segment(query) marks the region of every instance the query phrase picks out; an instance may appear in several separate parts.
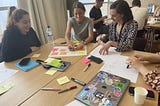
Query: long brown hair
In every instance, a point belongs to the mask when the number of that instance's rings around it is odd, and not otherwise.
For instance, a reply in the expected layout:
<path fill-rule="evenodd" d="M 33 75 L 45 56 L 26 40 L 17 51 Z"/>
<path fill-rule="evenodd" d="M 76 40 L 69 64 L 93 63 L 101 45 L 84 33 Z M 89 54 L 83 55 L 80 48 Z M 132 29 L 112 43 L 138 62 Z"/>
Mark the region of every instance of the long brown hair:
<path fill-rule="evenodd" d="M 8 8 L 8 13 L 7 17 L 6 28 L 8 28 L 10 26 L 11 22 L 11 16 L 13 12 L 16 8 L 15 6 L 12 6 Z"/>
<path fill-rule="evenodd" d="M 30 14 L 26 11 L 22 9 L 17 9 L 15 10 L 14 10 L 11 16 L 11 19 L 9 25 L 8 23 L 9 26 L 8 27 L 14 26 L 15 21 L 16 22 L 19 22 L 23 17 L 23 16 L 27 14 L 28 15 Z"/>

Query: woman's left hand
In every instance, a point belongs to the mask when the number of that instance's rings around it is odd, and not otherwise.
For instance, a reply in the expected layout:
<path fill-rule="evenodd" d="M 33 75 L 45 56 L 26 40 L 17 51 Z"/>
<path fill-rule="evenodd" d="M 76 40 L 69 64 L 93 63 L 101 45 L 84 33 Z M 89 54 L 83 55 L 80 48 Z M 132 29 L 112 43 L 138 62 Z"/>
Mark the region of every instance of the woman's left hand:
<path fill-rule="evenodd" d="M 108 49 L 109 49 L 111 45 L 110 42 L 108 42 L 100 49 L 99 53 L 102 55 L 104 55 L 108 54 Z"/>

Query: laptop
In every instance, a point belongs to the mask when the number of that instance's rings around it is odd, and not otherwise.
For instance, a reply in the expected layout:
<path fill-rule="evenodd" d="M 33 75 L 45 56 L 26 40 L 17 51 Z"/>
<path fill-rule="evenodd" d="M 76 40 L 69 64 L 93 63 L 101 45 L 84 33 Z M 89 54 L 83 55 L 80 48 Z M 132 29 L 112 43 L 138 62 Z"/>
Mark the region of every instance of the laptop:
<path fill-rule="evenodd" d="M 103 71 L 101 71 L 97 73 L 94 78 L 90 80 L 86 86 L 85 86 L 75 95 L 75 99 L 76 99 L 89 106 L 117 106 L 119 102 L 127 88 L 130 82 L 130 80 L 114 75 Z"/>

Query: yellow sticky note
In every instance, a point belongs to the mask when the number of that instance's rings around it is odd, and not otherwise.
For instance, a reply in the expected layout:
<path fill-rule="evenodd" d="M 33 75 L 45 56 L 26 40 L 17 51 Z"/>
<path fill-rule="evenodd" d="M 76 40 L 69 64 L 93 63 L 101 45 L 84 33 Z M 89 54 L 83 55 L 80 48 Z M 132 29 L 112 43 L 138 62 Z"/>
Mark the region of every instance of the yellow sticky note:
<path fill-rule="evenodd" d="M 57 71 L 58 70 L 51 69 L 49 70 L 44 74 L 53 75 L 57 72 Z"/>
<path fill-rule="evenodd" d="M 62 77 L 58 79 L 57 78 L 57 82 L 61 85 L 66 83 L 70 81 L 67 76 L 63 76 L 65 77 Z"/>
<path fill-rule="evenodd" d="M 2 94 L 6 92 L 15 85 L 11 82 L 10 82 L 5 84 L 1 86 L 0 87 L 0 94 Z"/>
<path fill-rule="evenodd" d="M 33 57 L 39 57 L 41 55 L 39 54 L 33 54 L 32 58 Z"/>

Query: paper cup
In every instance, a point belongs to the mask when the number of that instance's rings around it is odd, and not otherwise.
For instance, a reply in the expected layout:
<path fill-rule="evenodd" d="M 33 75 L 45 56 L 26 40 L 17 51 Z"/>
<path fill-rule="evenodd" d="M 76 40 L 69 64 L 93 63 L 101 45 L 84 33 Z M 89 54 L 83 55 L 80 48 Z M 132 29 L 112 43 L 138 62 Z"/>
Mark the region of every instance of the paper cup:
<path fill-rule="evenodd" d="M 136 87 L 134 90 L 134 102 L 137 104 L 141 104 L 139 105 L 144 104 L 144 99 L 145 101 L 146 96 L 148 93 L 148 92 L 145 88 L 141 87 Z"/>

